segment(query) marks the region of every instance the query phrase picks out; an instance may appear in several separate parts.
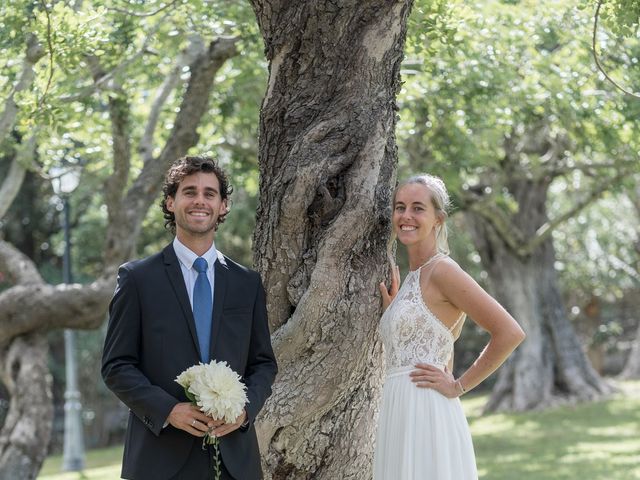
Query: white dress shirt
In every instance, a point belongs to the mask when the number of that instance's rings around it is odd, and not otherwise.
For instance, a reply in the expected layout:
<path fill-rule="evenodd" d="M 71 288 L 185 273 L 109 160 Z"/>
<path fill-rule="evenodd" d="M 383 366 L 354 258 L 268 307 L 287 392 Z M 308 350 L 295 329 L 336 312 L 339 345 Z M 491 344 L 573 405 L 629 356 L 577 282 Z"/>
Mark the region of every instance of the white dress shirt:
<path fill-rule="evenodd" d="M 193 290 L 198 273 L 193 267 L 194 262 L 198 256 L 175 237 L 173 243 L 173 247 L 180 264 L 181 270 L 189 298 L 192 310 L 193 310 Z M 208 265 L 207 272 L 208 279 L 211 286 L 212 298 L 213 300 L 214 284 L 214 264 L 217 259 L 217 251 L 213 243 L 211 248 L 201 256 L 206 260 Z M 168 417 L 164 423 L 162 429 L 166 428 L 169 424 Z"/>
<path fill-rule="evenodd" d="M 176 237 L 173 242 L 173 246 L 179 262 L 192 309 L 193 309 L 193 291 L 198 274 L 193 265 L 198 256 L 181 242 Z M 215 243 L 213 243 L 210 249 L 201 256 L 207 261 L 208 266 L 207 273 L 207 277 L 211 286 L 212 298 L 214 290 L 214 264 L 217 259 L 217 251 L 215 247 Z"/>

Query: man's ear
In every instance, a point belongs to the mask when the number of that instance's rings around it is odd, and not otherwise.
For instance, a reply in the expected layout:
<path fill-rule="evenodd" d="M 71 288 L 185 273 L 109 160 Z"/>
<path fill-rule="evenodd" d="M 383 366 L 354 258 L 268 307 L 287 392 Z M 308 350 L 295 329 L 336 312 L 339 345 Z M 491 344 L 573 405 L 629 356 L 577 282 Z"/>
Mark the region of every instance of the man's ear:
<path fill-rule="evenodd" d="M 169 195 L 166 199 L 165 203 L 167 210 L 171 211 L 169 212 L 174 212 L 174 198 L 170 196 Z"/>

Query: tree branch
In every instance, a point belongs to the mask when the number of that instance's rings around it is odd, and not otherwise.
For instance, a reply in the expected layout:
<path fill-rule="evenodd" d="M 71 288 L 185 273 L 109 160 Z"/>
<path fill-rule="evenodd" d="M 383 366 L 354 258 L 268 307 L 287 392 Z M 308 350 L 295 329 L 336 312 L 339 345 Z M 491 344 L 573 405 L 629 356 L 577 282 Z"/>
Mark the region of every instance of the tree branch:
<path fill-rule="evenodd" d="M 26 285 L 36 285 L 45 284 L 33 261 L 8 242 L 0 239 L 0 272 L 6 273 L 13 284 Z"/>
<path fill-rule="evenodd" d="M 640 94 L 631 91 L 622 86 L 613 79 L 609 75 L 604 69 L 600 62 L 596 46 L 596 40 L 597 36 L 598 24 L 600 14 L 600 10 L 605 0 L 598 0 L 594 20 L 593 32 L 592 39 L 592 51 L 595 62 L 598 69 L 606 78 L 606 79 L 618 89 L 624 93 L 636 99 L 640 99 Z"/>
<path fill-rule="evenodd" d="M 151 40 L 157 32 L 164 24 L 165 16 L 150 30 L 139 50 L 132 56 L 122 62 L 108 72 L 102 72 L 101 76 L 97 77 L 94 76 L 94 81 L 92 84 L 80 89 L 80 91 L 74 95 L 64 96 L 59 99 L 63 102 L 66 103 L 82 100 L 89 96 L 93 93 L 101 89 L 118 74 L 124 70 L 143 55 L 149 53 L 148 46 Z"/>
<path fill-rule="evenodd" d="M 9 209 L 20 189 L 26 173 L 26 168 L 19 162 L 17 154 L 14 154 L 9 171 L 2 184 L 0 187 L 0 219 L 2 219 Z"/>
<path fill-rule="evenodd" d="M 44 50 L 38 41 L 35 35 L 28 35 L 26 53 L 19 81 L 8 96 L 5 102 L 4 109 L 0 117 L 0 140 L 5 138 L 13 128 L 18 112 L 18 107 L 14 100 L 15 94 L 28 89 L 32 85 L 35 75 L 34 66 L 45 54 Z"/>
<path fill-rule="evenodd" d="M 637 167 L 637 161 L 629 161 L 615 161 L 607 162 L 587 163 L 570 166 L 566 164 L 555 168 L 555 169 L 549 173 L 554 177 L 562 176 L 574 171 L 581 171 L 590 174 L 595 175 L 598 171 L 602 170 L 617 169 L 615 170 Z"/>
<path fill-rule="evenodd" d="M 624 178 L 628 174 L 625 172 L 621 172 L 609 180 L 599 182 L 598 187 L 592 191 L 585 197 L 580 200 L 571 208 L 563 214 L 558 217 L 543 224 L 537 231 L 535 236 L 530 241 L 523 245 L 522 250 L 524 255 L 529 255 L 547 239 L 557 227 L 576 215 L 580 211 L 596 200 L 614 184 Z"/>
<path fill-rule="evenodd" d="M 127 15 L 137 17 L 149 17 L 154 16 L 166 9 L 176 4 L 179 0 L 172 0 L 167 4 L 160 7 L 153 11 L 146 13 L 139 13 L 128 10 L 115 7 L 108 7 L 107 10 L 113 11 Z"/>
<path fill-rule="evenodd" d="M 525 236 L 510 220 L 507 215 L 487 198 L 482 198 L 470 193 L 466 194 L 463 201 L 467 209 L 473 212 L 490 223 L 500 237 L 511 250 L 520 256 L 527 255 L 523 248 L 525 241 Z"/>
<path fill-rule="evenodd" d="M 0 219 L 2 219 L 9 209 L 20 190 L 26 174 L 27 168 L 24 166 L 31 164 L 35 156 L 37 132 L 37 127 L 24 144 L 20 144 L 17 150 L 14 154 L 9 171 L 0 188 Z"/>
<path fill-rule="evenodd" d="M 48 49 L 49 61 L 49 73 L 46 86 L 44 91 L 37 103 L 36 110 L 32 113 L 35 113 L 43 104 L 51 86 L 54 70 L 54 51 L 52 39 L 51 18 L 48 4 L 42 0 L 40 0 L 41 6 L 45 13 L 47 21 L 46 30 L 46 36 Z"/>
<path fill-rule="evenodd" d="M 199 56 L 204 52 L 205 48 L 203 40 L 199 34 L 194 34 L 190 36 L 190 44 L 181 54 L 172 70 L 166 78 L 159 90 L 153 103 L 151 109 L 143 136 L 140 142 L 139 151 L 143 158 L 143 163 L 145 163 L 153 161 L 153 154 L 154 136 L 157 126 L 162 108 L 170 94 L 175 88 L 179 82 L 183 67 L 192 63 Z"/>
<path fill-rule="evenodd" d="M 36 331 L 45 331 L 61 328 L 69 328 L 92 329 L 97 327 L 104 321 L 106 309 L 113 292 L 113 278 L 106 277 L 98 280 L 89 285 L 69 285 L 63 284 L 54 286 L 46 284 L 34 285 L 18 285 L 0 293 L 0 310 L 3 314 L 0 320 L 0 345 L 20 335 Z M 23 308 L 25 304 L 29 305 L 28 309 Z"/>
<path fill-rule="evenodd" d="M 607 255 L 607 259 L 612 266 L 623 272 L 631 278 L 633 279 L 636 285 L 640 285 L 640 274 L 634 266 L 629 264 L 619 257 L 613 254 Z"/>
<path fill-rule="evenodd" d="M 112 88 L 113 94 L 109 95 L 107 107 L 111 126 L 113 173 L 106 182 L 105 197 L 109 220 L 109 224 L 122 221 L 121 215 L 123 194 L 125 190 L 130 170 L 131 157 L 130 132 L 130 106 L 126 95 L 119 84 L 114 84 Z M 104 77 L 104 70 L 97 56 L 89 55 L 85 57 L 92 76 L 96 80 Z"/>
<path fill-rule="evenodd" d="M 113 173 L 109 178 L 106 184 L 106 201 L 108 208 L 109 222 L 121 220 L 118 214 L 122 207 L 122 198 L 125 191 L 130 170 L 131 158 L 131 147 L 129 134 L 130 128 L 130 109 L 128 100 L 123 92 L 118 92 L 118 95 L 110 95 L 108 106 L 111 123 L 113 162 Z"/>
<path fill-rule="evenodd" d="M 635 187 L 630 191 L 629 196 L 630 199 L 635 209 L 639 219 L 640 219 L 640 182 L 636 181 Z M 640 180 L 637 177 L 636 180 Z"/>
<path fill-rule="evenodd" d="M 37 331 L 46 331 L 59 328 L 73 328 L 90 329 L 98 327 L 104 319 L 106 308 L 113 292 L 114 276 L 109 273 L 89 285 L 69 285 L 63 284 L 54 286 L 45 283 L 32 260 L 6 241 L 0 240 L 0 269 L 16 285 L 0 293 L 0 345 L 6 344 L 17 336 Z M 26 310 L 25 305 L 30 305 Z"/>

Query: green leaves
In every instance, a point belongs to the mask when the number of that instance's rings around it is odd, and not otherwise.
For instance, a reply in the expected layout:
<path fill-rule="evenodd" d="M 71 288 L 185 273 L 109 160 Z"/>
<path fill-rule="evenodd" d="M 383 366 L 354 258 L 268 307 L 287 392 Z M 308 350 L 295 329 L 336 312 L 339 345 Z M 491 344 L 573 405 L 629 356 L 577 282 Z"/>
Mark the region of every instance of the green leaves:
<path fill-rule="evenodd" d="M 640 20 L 640 2 L 637 0 L 590 0 L 588 1 L 582 0 L 582 8 L 591 7 L 594 12 L 598 5 L 601 4 L 600 17 L 606 28 L 618 36 L 629 37 L 637 37 Z"/>
<path fill-rule="evenodd" d="M 498 174 L 506 167 L 503 146 L 505 139 L 521 135 L 541 122 L 548 124 L 550 138 L 563 139 L 569 150 L 610 152 L 613 146 L 638 141 L 631 138 L 637 132 L 636 107 L 609 93 L 610 87 L 595 75 L 589 47 L 591 16 L 568 5 L 559 9 L 557 2 L 520 2 L 515 5 L 506 5 L 502 2 L 488 2 L 484 8 L 471 11 L 462 6 L 459 22 L 463 22 L 456 32 L 456 48 L 435 44 L 430 58 L 424 63 L 431 66 L 430 70 L 404 72 L 405 82 L 400 96 L 401 114 L 399 137 L 409 146 L 405 157 L 418 164 L 429 164 L 429 170 L 443 172 L 451 170 L 472 182 L 479 175 L 492 171 Z M 524 153 L 516 160 L 532 173 L 549 161 L 544 156 Z M 457 13 L 459 2 L 451 2 L 450 9 Z M 428 151 L 419 151 L 417 144 L 425 146 Z M 414 32 L 410 32 L 410 37 L 420 37 Z"/>

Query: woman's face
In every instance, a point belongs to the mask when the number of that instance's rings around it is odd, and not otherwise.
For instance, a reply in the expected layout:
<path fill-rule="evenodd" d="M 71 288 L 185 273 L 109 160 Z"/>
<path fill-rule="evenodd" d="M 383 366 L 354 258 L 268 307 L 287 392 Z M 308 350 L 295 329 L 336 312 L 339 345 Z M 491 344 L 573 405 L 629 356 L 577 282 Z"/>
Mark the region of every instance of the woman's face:
<path fill-rule="evenodd" d="M 393 227 L 399 241 L 405 245 L 411 245 L 432 239 L 435 246 L 435 240 L 436 234 L 435 227 L 441 223 L 431 199 L 431 192 L 426 186 L 418 183 L 410 183 L 399 188 L 394 199 L 394 208 L 392 218 Z"/>

